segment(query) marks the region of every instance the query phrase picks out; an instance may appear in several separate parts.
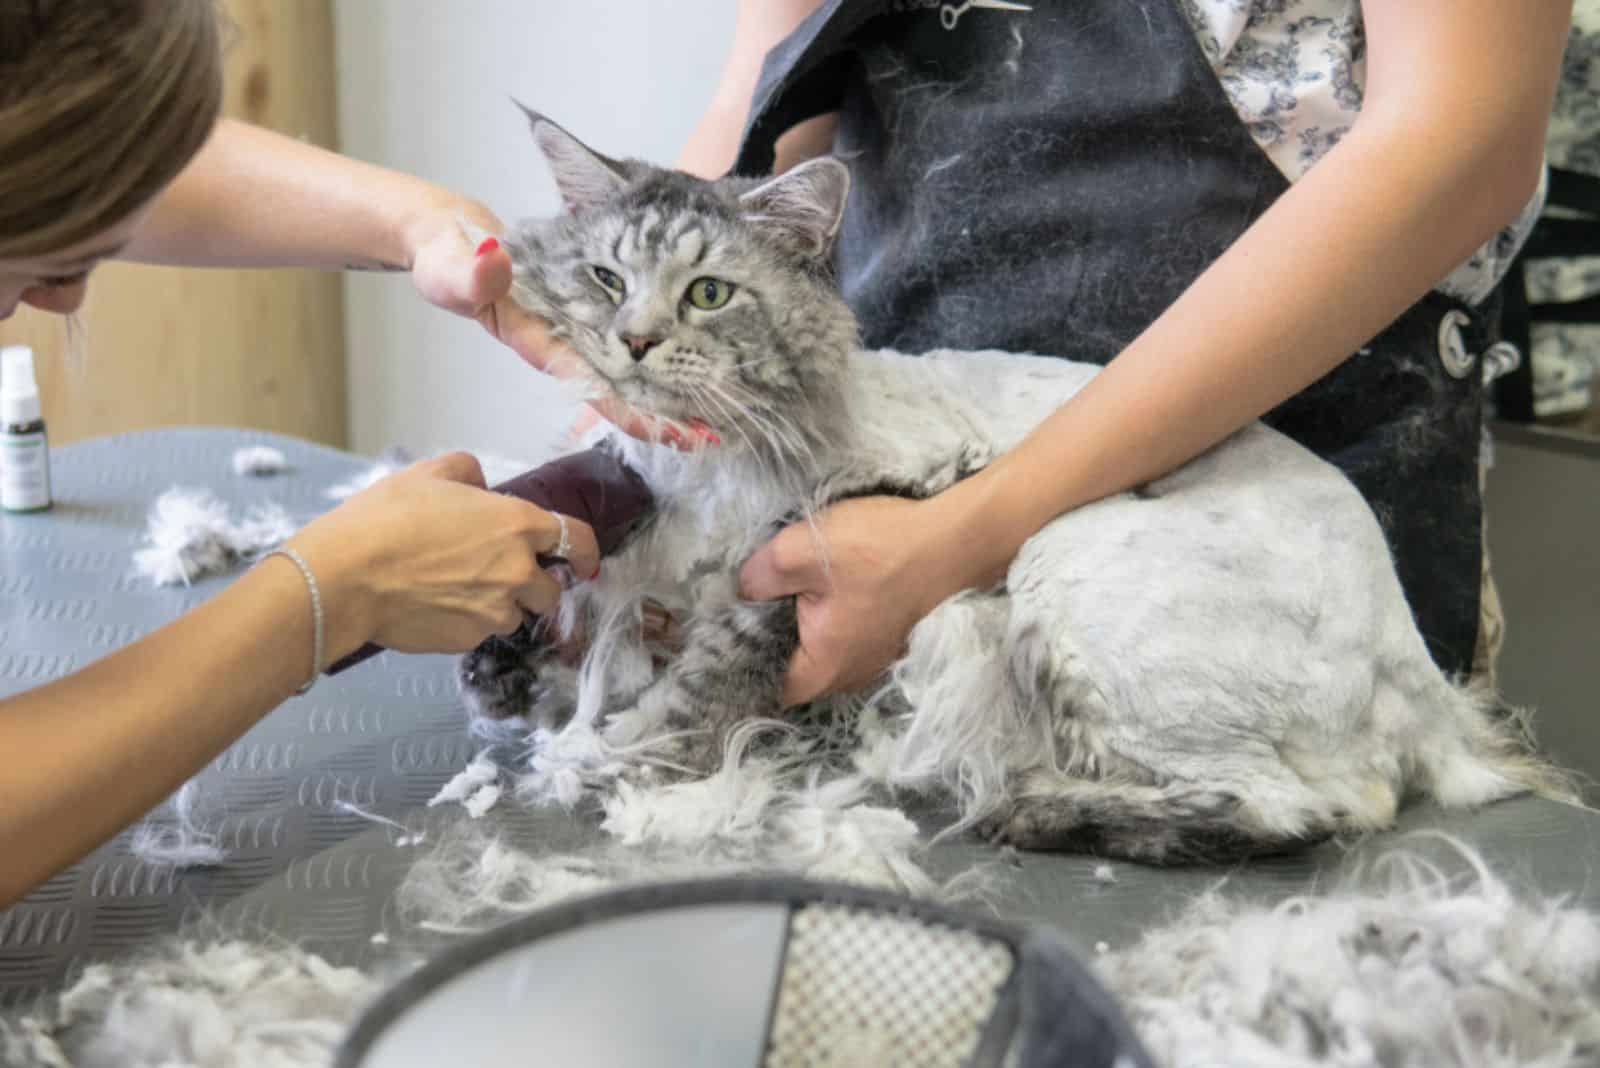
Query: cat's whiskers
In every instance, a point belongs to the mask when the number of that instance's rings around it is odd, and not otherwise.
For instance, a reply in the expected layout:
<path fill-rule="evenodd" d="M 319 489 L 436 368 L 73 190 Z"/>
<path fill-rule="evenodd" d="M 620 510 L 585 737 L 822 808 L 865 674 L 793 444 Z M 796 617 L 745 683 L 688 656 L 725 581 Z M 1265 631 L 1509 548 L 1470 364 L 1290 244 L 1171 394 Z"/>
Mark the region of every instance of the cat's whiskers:
<path fill-rule="evenodd" d="M 797 483 L 786 487 L 784 475 L 795 476 L 781 463 L 781 456 L 774 456 L 771 462 L 743 426 L 737 414 L 729 409 L 728 401 L 718 397 L 702 386 L 697 388 L 698 400 L 706 410 L 718 413 L 722 416 L 721 422 L 738 434 L 745 444 L 752 460 L 769 483 L 801 501 L 803 509 L 809 515 L 809 494 Z"/>
<path fill-rule="evenodd" d="M 762 469 L 767 471 L 774 485 L 789 498 L 803 523 L 810 531 L 814 547 L 826 574 L 831 572 L 831 564 L 819 521 L 814 482 L 817 468 L 815 457 L 809 447 L 805 447 L 806 456 L 811 459 L 811 465 L 785 464 L 782 448 L 777 449 L 773 458 L 780 471 L 775 473 L 767 466 L 761 450 L 756 447 L 741 427 L 736 416 L 730 416 L 730 424 L 744 438 Z M 705 402 L 725 412 L 731 406 L 742 412 L 760 428 L 768 430 L 765 440 L 775 443 L 779 440 L 754 412 L 742 405 L 719 384 L 704 383 Z M 787 484 L 780 475 L 788 477 Z M 796 427 L 791 432 L 800 433 Z"/>
<path fill-rule="evenodd" d="M 831 558 L 821 525 L 816 480 L 820 468 L 814 454 L 802 437 L 801 444 L 810 463 L 802 464 L 797 456 L 795 464 L 785 465 L 782 450 L 774 457 L 791 481 L 784 489 L 791 501 L 799 522 L 806 526 L 817 558 L 821 564 L 824 575 L 831 577 Z M 768 441 L 778 441 L 768 428 Z M 727 403 L 735 403 L 729 397 Z M 794 433 L 801 433 L 795 428 Z"/>
<path fill-rule="evenodd" d="M 691 397 L 705 410 L 716 417 L 718 423 L 726 429 L 731 429 L 743 439 L 748 449 L 756 458 L 758 462 L 762 462 L 760 451 L 738 420 L 737 416 L 724 403 L 714 396 L 701 383 L 690 387 Z"/>
<path fill-rule="evenodd" d="M 806 435 L 789 417 L 770 409 L 764 409 L 764 421 L 760 428 L 778 450 L 780 462 L 785 459 L 785 453 L 797 471 L 808 477 L 813 476 L 820 466 L 817 456 Z M 738 399 L 737 395 L 729 395 L 728 400 L 735 403 Z"/>
<path fill-rule="evenodd" d="M 728 403 L 733 405 L 767 437 L 780 453 L 787 452 L 795 461 L 810 470 L 816 468 L 817 458 L 807 439 L 807 435 L 786 415 L 767 406 L 751 391 L 740 384 L 732 382 L 714 381 L 706 383 Z"/>
<path fill-rule="evenodd" d="M 719 389 L 709 377 L 696 384 L 697 393 L 702 403 L 729 427 L 737 431 L 752 451 L 757 453 L 761 451 L 743 425 L 744 421 L 752 422 L 752 429 L 759 433 L 761 429 L 759 422 L 753 418 L 753 413 L 734 403 L 724 390 Z"/>
<path fill-rule="evenodd" d="M 786 473 L 797 476 L 795 482 L 804 482 L 804 477 L 813 467 L 803 462 L 808 458 L 815 460 L 803 442 L 795 440 L 793 430 L 784 426 L 770 413 L 758 411 L 753 403 L 742 400 L 722 384 L 708 382 L 705 387 L 709 396 L 714 395 L 724 407 L 733 411 L 735 420 L 741 417 L 748 422 L 760 438 L 769 445 L 774 460 Z M 787 462 L 792 457 L 794 463 Z"/>
<path fill-rule="evenodd" d="M 783 354 L 756 359 L 742 360 L 735 366 L 734 370 L 743 370 L 768 363 L 780 361 L 789 361 L 793 357 Z"/>

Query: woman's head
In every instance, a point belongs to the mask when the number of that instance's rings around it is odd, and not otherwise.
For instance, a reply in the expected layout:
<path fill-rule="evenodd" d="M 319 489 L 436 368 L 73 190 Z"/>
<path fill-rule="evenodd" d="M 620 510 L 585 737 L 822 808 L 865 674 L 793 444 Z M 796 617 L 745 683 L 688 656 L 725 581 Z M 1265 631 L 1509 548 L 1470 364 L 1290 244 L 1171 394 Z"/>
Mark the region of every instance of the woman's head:
<path fill-rule="evenodd" d="M 19 300 L 53 311 L 70 312 L 81 302 L 88 272 L 99 259 L 127 242 L 149 204 L 201 147 L 215 122 L 222 101 L 221 53 L 215 0 L 0 0 L 0 317 L 9 316 Z"/>

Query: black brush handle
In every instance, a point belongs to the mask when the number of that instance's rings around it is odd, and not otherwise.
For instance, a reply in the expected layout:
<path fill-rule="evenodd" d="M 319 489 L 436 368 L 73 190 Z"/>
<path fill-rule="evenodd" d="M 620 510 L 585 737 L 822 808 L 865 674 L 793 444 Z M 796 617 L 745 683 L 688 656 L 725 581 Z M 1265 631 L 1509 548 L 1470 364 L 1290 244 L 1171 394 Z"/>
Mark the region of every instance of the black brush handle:
<path fill-rule="evenodd" d="M 618 549 L 634 526 L 653 509 L 653 497 L 640 476 L 607 450 L 597 448 L 558 459 L 493 487 L 492 491 L 523 499 L 543 509 L 583 521 L 593 529 L 602 558 Z M 382 646 L 370 643 L 329 665 L 324 674 L 336 675 L 384 651 Z M 559 558 L 542 554 L 537 558 L 542 567 L 562 562 Z"/>

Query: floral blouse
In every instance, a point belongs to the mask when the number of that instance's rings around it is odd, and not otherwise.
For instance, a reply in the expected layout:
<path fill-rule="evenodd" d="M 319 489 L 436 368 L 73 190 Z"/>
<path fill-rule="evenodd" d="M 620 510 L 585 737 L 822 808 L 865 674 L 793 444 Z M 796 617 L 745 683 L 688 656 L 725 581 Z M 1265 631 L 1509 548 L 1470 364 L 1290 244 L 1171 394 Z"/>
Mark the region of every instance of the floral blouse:
<path fill-rule="evenodd" d="M 1291 181 L 1300 177 L 1350 130 L 1361 107 L 1365 77 L 1364 28 L 1359 0 L 1179 0 L 1233 105 L 1261 148 Z M 1439 285 L 1440 290 L 1472 304 L 1489 295 L 1525 240 L 1544 202 L 1543 185 L 1515 222 L 1482 247 Z M 1600 0 L 1579 0 L 1579 5 L 1600 4 Z M 1600 110 L 1592 94 L 1587 106 Z M 1590 147 L 1600 153 L 1600 139 Z"/>

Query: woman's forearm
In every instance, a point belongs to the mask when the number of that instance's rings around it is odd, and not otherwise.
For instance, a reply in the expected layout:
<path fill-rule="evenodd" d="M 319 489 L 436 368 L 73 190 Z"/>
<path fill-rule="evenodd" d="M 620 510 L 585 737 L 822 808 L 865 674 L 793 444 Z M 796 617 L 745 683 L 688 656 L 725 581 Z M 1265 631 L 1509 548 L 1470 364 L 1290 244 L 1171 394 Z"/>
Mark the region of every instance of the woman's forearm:
<path fill-rule="evenodd" d="M 304 682 L 311 670 L 313 636 L 309 595 L 298 569 L 283 558 L 264 561 L 207 603 L 145 638 L 55 683 L 0 701 L 0 753 L 6 754 L 6 773 L 0 787 L 0 908 L 90 851 L 151 809 Z M 354 648 L 363 639 L 360 622 L 336 613 L 329 616 L 328 650 Z M 332 583 L 323 589 L 324 598 L 346 598 Z"/>
<path fill-rule="evenodd" d="M 414 231 L 442 211 L 462 210 L 480 219 L 488 217 L 481 207 L 423 180 L 345 157 L 264 129 L 223 119 L 202 151 L 161 196 L 132 244 L 122 254 L 123 258 L 162 264 L 221 267 L 271 267 L 284 266 L 408 270 L 416 243 Z"/>
<path fill-rule="evenodd" d="M 1539 157 L 1419 144 L 1414 123 L 1366 120 L 1290 190 L 1104 371 L 1009 454 L 941 500 L 946 518 L 963 544 L 991 546 L 964 579 L 971 584 L 997 578 L 1025 539 L 1061 512 L 1158 477 L 1184 463 L 1325 375 L 1402 313 L 1511 218 L 1536 187 Z"/>
<path fill-rule="evenodd" d="M 710 180 L 722 176 L 732 166 L 766 54 L 820 6 L 821 0 L 739 0 L 733 42 L 713 98 L 685 144 L 676 164 L 677 168 Z M 777 171 L 785 169 L 780 161 Z"/>

